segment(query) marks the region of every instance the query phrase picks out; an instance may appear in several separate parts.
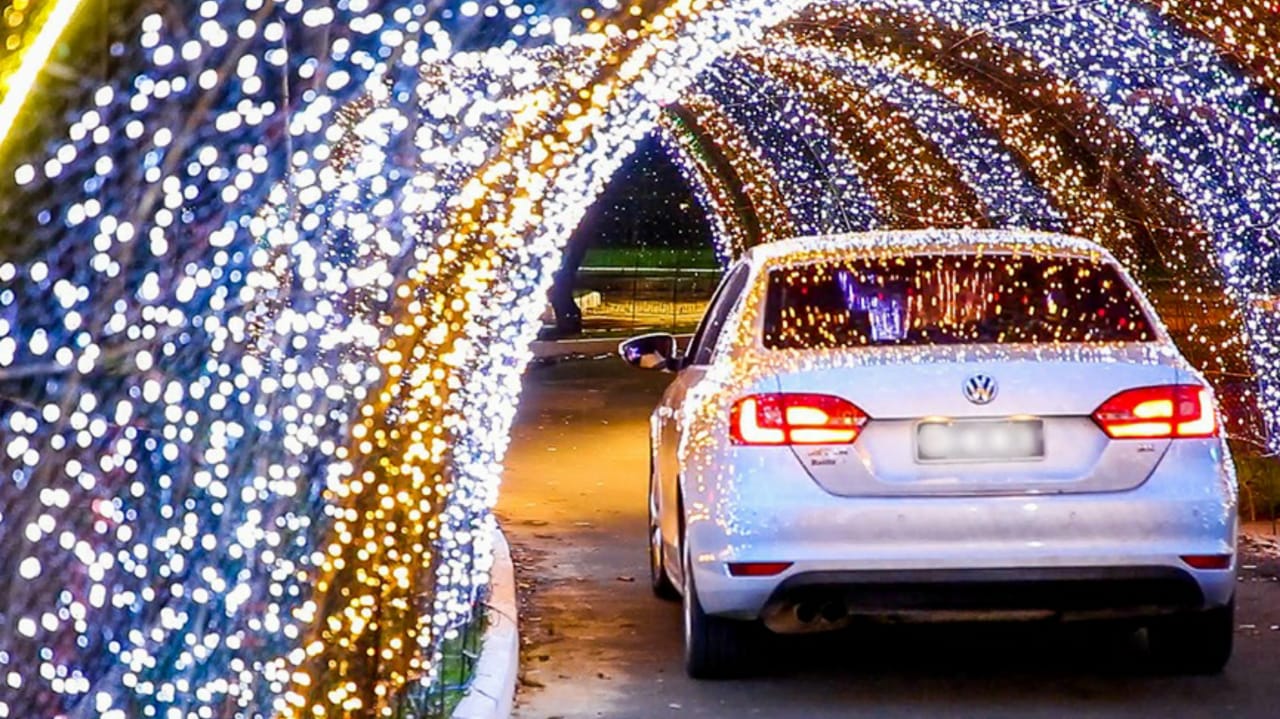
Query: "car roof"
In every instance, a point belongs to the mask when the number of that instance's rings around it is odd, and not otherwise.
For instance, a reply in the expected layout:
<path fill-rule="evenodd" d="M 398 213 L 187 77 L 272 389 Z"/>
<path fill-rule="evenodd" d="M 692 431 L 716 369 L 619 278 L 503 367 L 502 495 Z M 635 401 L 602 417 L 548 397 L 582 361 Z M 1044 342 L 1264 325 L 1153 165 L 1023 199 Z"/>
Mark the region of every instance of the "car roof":
<path fill-rule="evenodd" d="M 933 229 L 927 230 L 861 232 L 804 237 L 760 244 L 744 253 L 742 260 L 756 264 L 769 261 L 778 262 L 807 259 L 828 259 L 833 254 L 848 253 L 877 255 L 959 253 L 974 251 L 997 254 L 1027 252 L 1063 257 L 1113 259 L 1109 252 L 1094 242 L 1077 237 L 1055 233 L 1026 230 L 964 230 Z"/>

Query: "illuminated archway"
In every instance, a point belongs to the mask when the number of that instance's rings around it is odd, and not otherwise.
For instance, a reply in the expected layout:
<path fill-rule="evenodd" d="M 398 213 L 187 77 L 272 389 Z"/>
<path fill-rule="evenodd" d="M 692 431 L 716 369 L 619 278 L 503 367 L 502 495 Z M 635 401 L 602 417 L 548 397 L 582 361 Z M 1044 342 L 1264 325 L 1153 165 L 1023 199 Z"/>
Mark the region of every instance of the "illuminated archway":
<path fill-rule="evenodd" d="M 827 3 L 816 12 L 831 13 L 824 27 L 873 29 L 885 17 L 919 43 L 877 48 L 844 36 L 804 43 L 824 53 L 854 52 L 851 59 L 915 78 L 979 113 L 986 97 L 990 127 L 1006 137 L 1011 123 L 1022 133 L 1022 152 L 1031 167 L 1053 146 L 1035 135 L 1045 127 L 1008 111 L 1011 91 L 995 94 L 976 86 L 963 89 L 964 75 L 924 54 L 923 43 L 981 26 L 992 38 L 983 48 L 1004 51 L 988 61 L 1008 60 L 1007 76 L 1029 75 L 1046 84 L 1036 106 L 1047 115 L 1044 125 L 1082 123 L 1081 136 L 1066 139 L 1074 151 L 1039 173 L 1042 179 L 1067 166 L 1074 175 L 1096 157 L 1088 143 L 1120 142 L 1146 155 L 1114 157 L 1115 186 L 1085 177 L 1062 187 L 1093 236 L 1114 246 L 1132 232 L 1106 204 L 1118 199 L 1181 232 L 1213 238 L 1211 248 L 1199 249 L 1179 241 L 1168 246 L 1184 262 L 1221 266 L 1236 297 L 1248 309 L 1251 293 L 1265 291 L 1260 265 L 1243 272 L 1244 255 L 1264 259 L 1264 230 L 1251 240 L 1240 234 L 1268 223 L 1269 211 L 1260 198 L 1273 149 L 1256 145 L 1256 138 L 1274 122 L 1267 99 L 1220 60 L 1213 48 L 1166 24 L 1153 10 L 1123 2 L 1079 11 L 1079 16 L 1018 17 L 1016 6 L 994 3 L 981 9 L 959 2 L 919 6 L 885 3 Z M 469 317 L 458 340 L 472 355 L 469 363 L 447 348 L 438 357 L 450 357 L 460 387 L 430 426 L 466 428 L 443 445 L 467 449 L 462 455 L 440 456 L 428 470 L 451 485 L 495 483 L 510 414 L 492 415 L 493 405 L 514 406 L 523 353 L 545 284 L 530 282 L 526 292 L 510 292 L 531 260 L 545 269 L 554 265 L 555 250 L 609 174 L 626 156 L 632 143 L 657 120 L 656 105 L 693 87 L 709 62 L 732 54 L 730 42 L 708 51 L 706 40 L 666 71 L 662 95 L 622 95 L 561 120 L 548 149 L 517 147 L 488 164 L 452 231 L 457 245 L 467 244 L 472 263 L 458 262 L 457 278 L 478 299 L 493 286 L 502 288 L 500 304 L 480 302 L 469 311 L 447 309 L 426 322 L 427 328 Z M 1228 123 L 1226 138 L 1215 139 L 1192 117 L 1162 112 L 1159 98 L 1173 91 L 1153 77 L 1149 87 L 1123 86 L 1125 67 L 1148 68 L 1161 57 L 1130 36 L 1118 44 L 1097 13 L 1113 12 L 1161 37 L 1168 53 L 1192 54 L 1206 70 L 1176 78 L 1175 84 L 1197 86 L 1201 108 Z M 720 149 L 725 155 L 757 157 L 728 174 L 742 184 L 732 190 L 760 198 L 759 221 L 787 226 L 788 211 L 772 177 L 741 177 L 769 170 L 750 142 Z M 1220 186 L 1221 177 L 1206 177 L 1199 155 L 1206 146 L 1232 158 L 1217 167 L 1239 167 L 1243 177 Z M 495 187 L 506 204 L 528 187 L 536 187 L 527 215 L 487 206 L 483 200 Z M 711 23 L 695 11 L 662 25 L 686 37 L 698 37 Z M 546 248 L 547 254 L 510 263 L 503 255 L 512 242 Z M 482 502 L 492 491 L 461 497 L 459 516 L 484 516 Z M 1105 49 L 1116 63 L 1105 80 L 1089 70 L 1089 58 Z M 450 275 L 438 264 L 432 275 L 418 278 L 439 293 L 447 292 L 439 277 Z M 743 2 L 723 11 L 754 19 L 758 10 Z M 1274 383 L 1265 354 L 1259 354 L 1259 368 L 1264 382 Z M 694 108 L 712 112 L 711 102 L 694 90 Z M 587 122 L 599 143 L 581 147 Z M 398 359 L 420 348 L 410 343 L 399 344 Z M 719 121 L 725 136 L 747 135 Z M 1249 309 L 1253 327 L 1261 328 L 1265 319 Z M 1130 189 L 1136 197 L 1116 197 L 1112 188 Z M 431 349 L 419 359 L 434 371 Z M 1235 191 L 1242 182 L 1254 188 L 1252 195 Z M 1074 36 L 1060 30 L 1065 22 L 1073 23 Z M 807 2 L 786 8 L 806 13 Z M 752 183 L 776 188 L 761 193 Z M 1067 36 L 1082 47 L 1067 47 Z M 786 78 L 786 68 L 771 70 Z"/>
<path fill-rule="evenodd" d="M 95 681 L 123 687 L 135 707 L 235 705 L 249 712 L 383 714 L 433 678 L 443 642 L 487 582 L 488 531 L 527 353 L 561 245 L 638 140 L 658 128 L 713 214 L 723 255 L 831 218 L 789 196 L 800 185 L 786 158 L 763 146 L 778 132 L 793 151 L 811 153 L 801 172 L 818 173 L 845 215 L 893 227 L 896 217 L 922 224 L 1033 224 L 1043 219 L 1102 241 L 1133 262 L 1156 252 L 1197 282 L 1219 276 L 1248 324 L 1264 410 L 1273 427 L 1280 407 L 1280 348 L 1259 296 L 1275 293 L 1277 184 L 1275 22 L 1250 26 L 1246 10 L 1267 14 L 1261 0 L 1244 0 L 1222 19 L 1214 3 L 1111 0 L 1036 14 L 1014 0 L 657 0 L 595 17 L 562 41 L 517 52 L 431 50 L 404 42 L 406 28 L 435 32 L 409 12 L 360 19 L 360 30 L 333 47 L 335 69 L 290 114 L 265 101 L 228 102 L 199 142 L 135 119 L 170 96 L 191 100 L 210 88 L 263 86 L 261 68 L 279 59 L 269 4 L 238 15 L 232 31 L 205 25 L 181 42 L 164 37 L 162 18 L 148 19 L 140 44 L 153 56 L 153 70 L 126 86 L 97 94 L 68 141 L 39 168 L 50 183 L 85 159 L 79 201 L 48 210 L 68 236 L 36 264 L 0 266 L 1 378 L 31 379 L 33 366 L 54 368 L 40 390 L 77 396 L 75 405 L 3 410 L 3 421 L 24 437 L 8 447 L 6 476 L 50 485 L 75 444 L 104 451 L 101 464 L 65 472 L 84 491 L 102 493 L 106 480 L 122 481 L 134 503 L 95 505 L 105 527 L 134 511 L 153 524 L 142 542 L 112 528 L 123 554 L 98 551 L 92 522 L 69 533 L 66 566 L 79 561 L 90 587 L 108 570 L 164 579 L 168 594 L 129 589 L 127 631 L 93 646 L 103 650 Z M 60 609 L 46 611 L 35 591 L 0 650 L 34 667 L 57 637 Z M 725 111 L 724 102 L 757 80 L 806 118 L 753 127 L 755 114 Z M 117 132 L 140 146 L 130 166 L 95 151 L 99 136 Z M 78 392 L 102 363 L 128 363 L 136 371 L 92 392 Z M 955 206 L 913 196 L 916 183 L 938 177 Z M 65 702 L 84 701 L 88 690 L 51 670 Z M 231 49 L 261 33 L 267 50 L 241 63 Z M 16 553 L 12 569 L 35 583 L 51 574 Z M 212 67 L 186 75 L 175 58 L 209 52 Z M 303 8 L 278 10 L 311 27 L 333 19 Z M 58 491 L 39 498 L 50 516 L 71 516 Z M 281 166 L 271 165 L 273 143 L 297 141 Z M 19 306 L 17 299 L 53 295 L 58 307 Z M 101 317 L 83 311 L 84 298 L 104 294 Z M 155 661 L 158 650 L 178 645 L 171 669 Z M 423 61 L 420 72 L 404 73 L 387 59 Z M 202 195 L 190 177 L 208 177 L 216 193 Z M 32 537 L 56 536 L 32 515 Z M 25 674 L 28 685 L 55 687 L 55 681 Z M 251 196 L 256 204 L 218 214 Z"/>

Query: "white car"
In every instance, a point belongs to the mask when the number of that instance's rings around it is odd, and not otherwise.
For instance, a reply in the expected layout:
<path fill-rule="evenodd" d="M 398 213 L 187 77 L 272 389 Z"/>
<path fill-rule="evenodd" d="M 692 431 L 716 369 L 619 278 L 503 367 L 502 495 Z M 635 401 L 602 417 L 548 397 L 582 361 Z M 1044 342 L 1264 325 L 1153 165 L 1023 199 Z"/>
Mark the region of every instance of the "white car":
<path fill-rule="evenodd" d="M 619 351 L 633 365 L 677 373 L 651 420 L 650 556 L 654 591 L 683 601 L 687 671 L 694 677 L 734 676 L 749 669 L 763 628 L 783 633 L 833 629 L 861 619 L 892 621 L 1007 620 L 1125 620 L 1146 627 L 1152 656 L 1176 671 L 1211 673 L 1224 668 L 1232 649 L 1237 517 L 1236 481 L 1211 390 L 1201 375 L 1183 358 L 1132 279 L 1107 251 L 1082 239 L 1028 232 L 942 230 L 797 239 L 756 247 L 730 268 L 684 357 L 670 335 L 651 335 L 624 342 Z"/>

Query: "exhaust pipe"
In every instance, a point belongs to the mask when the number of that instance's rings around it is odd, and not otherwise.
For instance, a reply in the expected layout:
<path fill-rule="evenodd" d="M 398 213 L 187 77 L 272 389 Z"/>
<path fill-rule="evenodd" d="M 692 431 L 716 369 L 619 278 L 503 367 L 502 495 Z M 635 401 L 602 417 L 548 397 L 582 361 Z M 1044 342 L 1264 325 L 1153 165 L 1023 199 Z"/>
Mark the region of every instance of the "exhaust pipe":
<path fill-rule="evenodd" d="M 797 620 L 804 624 L 810 624 L 816 620 L 819 614 L 819 609 L 817 605 L 812 603 L 801 603 L 796 606 L 795 613 Z"/>
<path fill-rule="evenodd" d="M 834 623 L 847 618 L 848 614 L 847 608 L 834 602 L 829 602 L 823 605 L 820 611 L 821 617 L 828 622 Z"/>
<path fill-rule="evenodd" d="M 843 601 L 833 601 L 820 598 L 812 598 L 792 604 L 780 602 L 767 606 L 761 616 L 766 627 L 777 634 L 809 634 L 843 628 L 851 622 L 851 614 Z"/>

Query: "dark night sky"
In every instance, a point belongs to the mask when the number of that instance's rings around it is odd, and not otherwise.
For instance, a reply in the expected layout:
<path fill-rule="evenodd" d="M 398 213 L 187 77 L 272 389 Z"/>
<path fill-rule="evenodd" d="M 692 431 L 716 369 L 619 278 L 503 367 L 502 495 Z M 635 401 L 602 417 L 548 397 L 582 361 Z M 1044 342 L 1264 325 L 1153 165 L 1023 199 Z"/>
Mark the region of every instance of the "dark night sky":
<path fill-rule="evenodd" d="M 572 243 L 586 242 L 589 247 L 664 247 L 689 248 L 710 247 L 711 230 L 702 208 L 697 202 L 679 170 L 668 157 L 656 139 L 650 138 L 641 143 L 635 155 L 619 170 L 573 235 Z"/>

